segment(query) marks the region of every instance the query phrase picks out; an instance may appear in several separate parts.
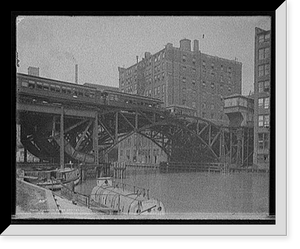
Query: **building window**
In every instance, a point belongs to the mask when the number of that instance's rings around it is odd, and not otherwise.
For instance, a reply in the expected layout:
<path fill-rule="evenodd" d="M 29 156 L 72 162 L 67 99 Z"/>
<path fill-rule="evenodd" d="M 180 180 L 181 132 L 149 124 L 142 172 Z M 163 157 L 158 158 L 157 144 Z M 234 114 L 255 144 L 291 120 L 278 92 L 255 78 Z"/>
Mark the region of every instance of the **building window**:
<path fill-rule="evenodd" d="M 264 98 L 259 98 L 258 101 L 258 105 L 259 107 L 263 107 L 264 102 Z"/>
<path fill-rule="evenodd" d="M 192 98 L 195 99 L 196 97 L 196 90 L 193 90 L 192 93 Z"/>
<path fill-rule="evenodd" d="M 270 54 L 270 49 L 268 46 L 267 48 L 263 48 L 258 50 L 258 59 L 261 60 L 269 58 Z"/>
<path fill-rule="evenodd" d="M 270 38 L 270 33 L 269 33 L 267 34 L 266 34 L 264 38 L 265 40 L 269 40 Z"/>
<path fill-rule="evenodd" d="M 258 84 L 258 92 L 260 93 L 265 92 L 269 92 L 270 90 L 270 81 L 268 80 L 264 81 L 259 81 Z"/>
<path fill-rule="evenodd" d="M 269 108 L 269 97 L 265 97 L 267 98 L 264 98 L 264 108 L 267 109 Z"/>
<path fill-rule="evenodd" d="M 265 36 L 263 35 L 259 35 L 258 38 L 258 42 L 260 43 L 264 42 L 264 40 Z"/>
<path fill-rule="evenodd" d="M 264 125 L 264 115 L 259 115 L 258 118 L 258 125 L 259 127 L 263 127 Z"/>
<path fill-rule="evenodd" d="M 265 64 L 265 70 L 264 74 L 267 75 L 271 74 L 270 73 L 270 65 L 269 64 Z"/>
<path fill-rule="evenodd" d="M 260 93 L 264 92 L 264 81 L 260 81 L 259 83 L 258 81 L 258 92 Z"/>
<path fill-rule="evenodd" d="M 270 66 L 269 64 L 265 64 L 263 65 L 259 65 L 258 68 L 258 76 L 261 77 L 259 76 L 269 75 L 270 73 Z"/>
<path fill-rule="evenodd" d="M 269 155 L 267 154 L 257 154 L 257 163 L 268 163 L 269 161 Z"/>
<path fill-rule="evenodd" d="M 269 123 L 270 119 L 269 121 L 269 115 L 264 115 L 264 127 L 268 128 L 269 127 Z"/>
<path fill-rule="evenodd" d="M 259 57 L 258 55 L 259 59 L 260 60 L 264 59 L 264 49 L 259 49 L 258 53 L 259 51 Z"/>
<path fill-rule="evenodd" d="M 202 66 L 202 68 L 206 68 L 206 63 L 203 59 Z"/>
<path fill-rule="evenodd" d="M 186 62 L 186 55 L 183 55 L 182 57 L 182 61 L 185 62 Z"/>
<path fill-rule="evenodd" d="M 270 90 L 270 81 L 268 80 L 264 82 L 264 92 L 269 92 Z"/>
<path fill-rule="evenodd" d="M 261 150 L 265 149 L 269 149 L 269 133 L 258 133 L 258 149 L 262 149 Z"/>
<path fill-rule="evenodd" d="M 269 117 L 269 115 L 259 115 L 258 118 L 258 125 L 259 127 L 263 127 L 268 128 L 269 126 L 269 120 L 270 122 Z"/>
<path fill-rule="evenodd" d="M 264 65 L 259 65 L 258 68 L 258 76 L 263 76 L 264 74 Z"/>
<path fill-rule="evenodd" d="M 270 48 L 268 47 L 266 48 L 265 49 L 265 59 L 269 58 L 270 56 Z"/>

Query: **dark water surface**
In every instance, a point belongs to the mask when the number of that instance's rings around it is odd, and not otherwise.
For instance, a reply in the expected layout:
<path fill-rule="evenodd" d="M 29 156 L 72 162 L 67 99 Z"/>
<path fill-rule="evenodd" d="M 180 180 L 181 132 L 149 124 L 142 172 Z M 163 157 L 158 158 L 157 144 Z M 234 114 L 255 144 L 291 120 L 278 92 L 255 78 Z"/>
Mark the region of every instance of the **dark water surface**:
<path fill-rule="evenodd" d="M 154 170 L 136 170 L 132 169 L 127 175 L 123 182 L 141 187 L 150 189 L 150 197 L 157 199 L 163 202 L 167 213 L 254 213 L 261 214 L 268 213 L 269 201 L 269 173 L 234 173 L 228 174 L 203 172 L 177 173 L 159 173 Z M 75 191 L 89 195 L 93 187 L 96 186 L 96 179 L 89 179 L 75 187 Z"/>

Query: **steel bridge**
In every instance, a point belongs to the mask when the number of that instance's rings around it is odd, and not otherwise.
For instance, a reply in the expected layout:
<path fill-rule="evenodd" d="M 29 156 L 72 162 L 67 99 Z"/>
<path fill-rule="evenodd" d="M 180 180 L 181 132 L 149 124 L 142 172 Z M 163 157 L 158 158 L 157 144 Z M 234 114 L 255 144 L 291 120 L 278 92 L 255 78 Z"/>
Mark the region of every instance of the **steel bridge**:
<path fill-rule="evenodd" d="M 253 128 L 245 127 L 224 127 L 202 118 L 183 115 L 175 115 L 163 108 L 147 108 L 138 105 L 133 107 L 111 105 L 106 103 L 102 104 L 90 104 L 76 98 L 72 100 L 58 97 L 56 92 L 52 94 L 48 88 L 48 95 L 37 94 L 36 89 L 28 89 L 24 92 L 17 87 L 17 123 L 21 126 L 20 140 L 24 148 L 43 162 L 51 162 L 63 164 L 70 161 L 91 164 L 97 164 L 104 160 L 106 154 L 110 152 L 118 143 L 134 134 L 139 134 L 149 139 L 163 150 L 167 155 L 168 161 L 179 162 L 218 162 L 245 166 L 252 165 L 253 143 Z"/>

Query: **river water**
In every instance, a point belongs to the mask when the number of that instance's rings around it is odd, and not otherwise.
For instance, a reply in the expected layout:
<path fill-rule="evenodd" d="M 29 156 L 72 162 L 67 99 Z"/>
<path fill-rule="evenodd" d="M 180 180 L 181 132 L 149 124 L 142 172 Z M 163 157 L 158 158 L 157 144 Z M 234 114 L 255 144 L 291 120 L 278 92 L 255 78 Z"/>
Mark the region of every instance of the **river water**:
<path fill-rule="evenodd" d="M 160 173 L 155 170 L 133 170 L 128 171 L 126 178 L 122 180 L 124 183 L 138 186 L 142 188 L 150 189 L 150 197 L 162 201 L 165 207 L 167 213 L 173 214 L 188 213 L 227 213 L 267 214 L 269 207 L 269 173 L 232 173 L 228 174 L 204 172 L 164 173 Z M 76 186 L 75 191 L 89 195 L 93 187 L 96 186 L 96 179 L 89 179 Z"/>

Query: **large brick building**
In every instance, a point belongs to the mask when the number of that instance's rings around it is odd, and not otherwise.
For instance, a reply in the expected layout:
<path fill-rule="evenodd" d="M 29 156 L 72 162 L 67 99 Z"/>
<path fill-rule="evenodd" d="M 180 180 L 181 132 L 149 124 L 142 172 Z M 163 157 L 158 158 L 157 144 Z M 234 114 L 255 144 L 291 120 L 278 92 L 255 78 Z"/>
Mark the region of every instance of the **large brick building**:
<path fill-rule="evenodd" d="M 269 30 L 264 30 L 259 28 L 255 28 L 255 51 L 254 74 L 254 155 L 253 159 L 255 164 L 260 168 L 269 169 L 269 143 L 270 133 L 269 129 L 270 117 L 270 88 L 271 74 L 270 70 L 271 66 L 271 41 L 270 37 L 271 31 Z"/>
<path fill-rule="evenodd" d="M 193 40 L 193 50 L 191 40 L 187 39 L 181 39 L 179 47 L 175 47 L 170 42 L 161 50 L 153 55 L 146 51 L 142 59 L 137 58 L 137 62 L 133 65 L 127 68 L 123 68 L 119 67 L 119 85 L 120 91 L 130 93 L 154 97 L 160 99 L 164 102 L 164 106 L 174 112 L 180 112 L 212 120 L 217 123 L 227 125 L 229 121 L 223 110 L 224 102 L 222 97 L 234 94 L 241 94 L 242 68 L 242 63 L 235 60 L 226 59 L 202 53 L 200 50 L 198 40 Z M 154 163 L 151 156 L 155 153 L 150 151 L 150 157 L 149 162 Z M 126 141 L 119 147 L 128 150 L 125 145 Z M 154 146 L 153 150 L 160 151 L 159 147 Z M 125 159 L 132 160 L 128 156 Z M 120 160 L 124 159 L 121 155 Z"/>

